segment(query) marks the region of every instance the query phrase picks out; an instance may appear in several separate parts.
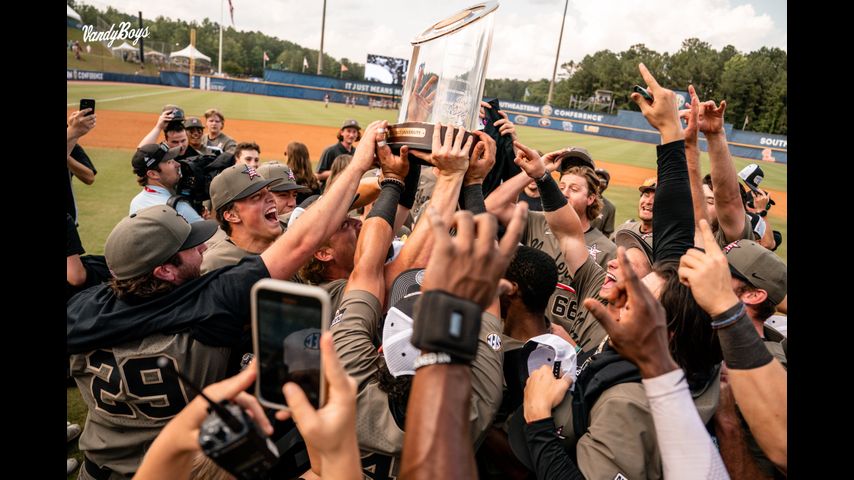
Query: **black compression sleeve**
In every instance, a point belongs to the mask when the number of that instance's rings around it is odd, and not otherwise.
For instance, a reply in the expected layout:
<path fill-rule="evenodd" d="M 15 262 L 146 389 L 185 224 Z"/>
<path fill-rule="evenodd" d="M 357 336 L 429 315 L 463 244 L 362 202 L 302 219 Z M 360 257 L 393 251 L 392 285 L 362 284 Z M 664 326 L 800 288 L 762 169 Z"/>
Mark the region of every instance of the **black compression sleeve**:
<path fill-rule="evenodd" d="M 399 181 L 386 181 L 384 180 L 381 185 L 381 192 L 366 218 L 366 220 L 375 217 L 382 217 L 394 229 L 394 222 L 397 211 L 397 206 L 403 187 Z"/>
<path fill-rule="evenodd" d="M 525 435 L 530 454 L 538 480 L 566 479 L 577 480 L 584 480 L 583 475 L 567 453 L 556 433 L 553 419 L 549 417 L 524 425 Z"/>
<path fill-rule="evenodd" d="M 746 311 L 742 308 L 738 319 L 724 327 L 716 329 L 724 359 L 728 368 L 740 370 L 747 370 L 761 367 L 771 362 L 774 358 L 764 345 Z M 713 322 L 727 321 L 727 316 L 732 314 L 732 308 L 722 314 L 712 318 Z M 741 307 L 740 301 L 735 307 Z"/>
<path fill-rule="evenodd" d="M 654 262 L 670 259 L 679 259 L 688 249 L 693 247 L 694 232 L 695 228 L 691 193 L 685 154 L 685 140 L 679 140 L 657 147 L 658 160 L 657 183 L 653 208 L 653 258 Z"/>
<path fill-rule="evenodd" d="M 537 180 L 536 183 L 541 196 L 543 211 L 548 212 L 556 211 L 568 203 L 567 199 L 563 195 L 554 179 L 551 175 L 547 175 L 545 180 Z"/>
<path fill-rule="evenodd" d="M 421 166 L 411 161 L 408 173 L 404 180 L 405 185 L 402 194 L 400 195 L 399 204 L 410 209 L 413 207 L 416 195 L 419 185 L 421 170 Z"/>
<path fill-rule="evenodd" d="M 485 202 L 483 192 L 482 184 L 474 184 L 463 187 L 460 196 L 460 205 L 462 209 L 471 211 L 473 215 L 475 215 L 486 212 Z"/>

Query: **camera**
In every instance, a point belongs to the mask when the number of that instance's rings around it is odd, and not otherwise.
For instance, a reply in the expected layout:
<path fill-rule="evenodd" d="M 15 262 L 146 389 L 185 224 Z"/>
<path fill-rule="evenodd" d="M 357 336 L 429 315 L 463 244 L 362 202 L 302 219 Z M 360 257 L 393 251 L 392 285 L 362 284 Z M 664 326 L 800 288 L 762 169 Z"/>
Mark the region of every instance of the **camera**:
<path fill-rule="evenodd" d="M 231 419 L 225 420 L 213 410 L 201 425 L 199 437 L 199 443 L 204 453 L 223 469 L 240 479 L 259 479 L 279 461 L 279 454 L 275 444 L 264 434 L 243 409 L 230 401 L 221 401 L 220 404 L 231 413 Z"/>
<path fill-rule="evenodd" d="M 171 198 L 169 204 L 174 207 L 178 201 L 188 201 L 194 209 L 201 214 L 203 210 L 203 202 L 210 199 L 210 185 L 214 177 L 227 167 L 233 166 L 235 162 L 233 153 L 224 152 L 218 155 L 199 155 L 176 160 L 180 165 L 181 177 L 175 188 L 176 195 Z"/>

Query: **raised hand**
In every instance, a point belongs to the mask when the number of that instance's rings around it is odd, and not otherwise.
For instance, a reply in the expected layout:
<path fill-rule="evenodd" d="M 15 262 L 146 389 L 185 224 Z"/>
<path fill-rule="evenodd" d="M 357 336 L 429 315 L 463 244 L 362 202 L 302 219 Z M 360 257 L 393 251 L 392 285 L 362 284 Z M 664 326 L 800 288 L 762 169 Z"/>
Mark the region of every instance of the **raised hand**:
<path fill-rule="evenodd" d="M 640 108 L 642 113 L 649 123 L 661 133 L 663 144 L 684 138 L 678 112 L 676 95 L 673 91 L 661 86 L 649 71 L 644 64 L 640 62 L 639 69 L 644 81 L 648 84 L 647 88 L 654 98 L 652 102 L 648 101 L 640 94 L 636 92 L 631 93 L 630 97 Z"/>
<path fill-rule="evenodd" d="M 678 272 L 680 282 L 689 287 L 698 305 L 712 317 L 721 314 L 738 303 L 739 299 L 732 290 L 731 275 L 727 259 L 718 245 L 707 221 L 703 219 L 698 223 L 704 242 L 705 253 L 695 248 L 690 249 L 681 257 Z"/>

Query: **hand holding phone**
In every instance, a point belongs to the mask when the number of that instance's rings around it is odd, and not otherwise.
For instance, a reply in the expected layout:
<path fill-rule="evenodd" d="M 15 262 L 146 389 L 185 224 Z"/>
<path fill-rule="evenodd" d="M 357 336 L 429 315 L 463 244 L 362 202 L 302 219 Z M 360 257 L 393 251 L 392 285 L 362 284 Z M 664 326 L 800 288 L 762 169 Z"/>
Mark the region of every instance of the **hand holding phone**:
<path fill-rule="evenodd" d="M 328 292 L 318 287 L 271 279 L 262 279 L 253 286 L 251 293 L 252 330 L 255 357 L 259 365 L 259 371 L 256 381 L 256 394 L 262 405 L 277 409 L 288 409 L 281 386 L 290 381 L 298 383 L 316 409 L 325 401 L 325 387 L 322 376 L 320 352 L 321 331 L 328 329 L 331 306 Z"/>
<path fill-rule="evenodd" d="M 638 85 L 634 85 L 633 90 L 633 91 L 638 93 L 642 96 L 647 100 L 651 102 L 654 101 L 652 94 L 646 89 Z"/>
<path fill-rule="evenodd" d="M 93 99 L 85 99 L 85 98 L 80 100 L 79 110 L 83 110 L 87 108 L 91 108 L 91 111 L 85 115 L 86 117 L 95 113 L 95 100 Z"/>

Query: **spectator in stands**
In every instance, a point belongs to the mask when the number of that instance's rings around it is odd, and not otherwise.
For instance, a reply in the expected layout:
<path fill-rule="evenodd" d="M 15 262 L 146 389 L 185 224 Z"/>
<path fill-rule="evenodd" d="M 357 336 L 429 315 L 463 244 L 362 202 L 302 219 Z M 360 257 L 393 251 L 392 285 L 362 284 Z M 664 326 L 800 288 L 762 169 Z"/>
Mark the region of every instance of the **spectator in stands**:
<path fill-rule="evenodd" d="M 244 164 L 254 169 L 258 168 L 260 161 L 260 147 L 255 142 L 241 142 L 236 147 L 234 151 L 235 161 L 236 165 Z"/>
<path fill-rule="evenodd" d="M 354 143 L 361 139 L 361 128 L 356 120 L 352 119 L 348 119 L 342 125 L 337 135 L 338 143 L 326 148 L 321 157 L 317 170 L 317 178 L 322 182 L 321 189 L 325 186 L 325 182 L 331 174 L 330 170 L 333 162 L 339 155 L 346 154 L 353 155 Z"/>
<path fill-rule="evenodd" d="M 290 142 L 287 147 L 285 154 L 288 167 L 292 170 L 297 184 L 306 186 L 312 192 L 304 193 L 299 193 L 297 197 L 297 204 L 301 203 L 310 196 L 321 193 L 321 186 L 320 182 L 312 170 L 308 148 L 305 144 L 298 142 Z"/>
<path fill-rule="evenodd" d="M 142 209 L 155 205 L 165 205 L 171 196 L 175 195 L 175 188 L 181 177 L 180 166 L 176 160 L 180 151 L 180 147 L 170 148 L 163 143 L 144 145 L 138 148 L 132 159 L 133 172 L 137 175 L 137 182 L 144 189 L 131 200 L 129 213 L 131 215 Z M 191 223 L 202 221 L 202 217 L 186 202 L 178 202 L 176 206 L 178 213 Z"/>
<path fill-rule="evenodd" d="M 227 135 L 222 132 L 225 121 L 224 115 L 217 109 L 211 108 L 204 113 L 208 133 L 204 140 L 204 145 L 216 147 L 225 152 L 234 153 L 237 146 L 237 142 Z"/>

